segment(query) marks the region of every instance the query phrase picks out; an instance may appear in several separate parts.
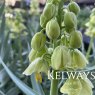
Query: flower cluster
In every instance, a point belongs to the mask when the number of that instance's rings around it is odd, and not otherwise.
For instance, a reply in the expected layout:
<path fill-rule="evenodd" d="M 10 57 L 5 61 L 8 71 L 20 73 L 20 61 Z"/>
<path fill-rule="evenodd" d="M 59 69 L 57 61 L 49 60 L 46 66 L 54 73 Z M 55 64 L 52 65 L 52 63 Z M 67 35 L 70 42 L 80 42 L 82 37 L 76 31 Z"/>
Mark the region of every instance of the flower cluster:
<path fill-rule="evenodd" d="M 88 63 L 87 59 L 85 57 L 82 53 L 82 52 L 77 49 L 80 48 L 82 44 L 82 36 L 81 32 L 77 30 L 77 14 L 79 13 L 80 9 L 80 7 L 75 2 L 71 1 L 67 6 L 68 7 L 64 7 L 64 5 L 61 0 L 47 0 L 47 2 L 42 14 L 41 15 L 40 20 L 40 24 L 43 29 L 40 32 L 36 33 L 32 39 L 31 43 L 31 47 L 32 49 L 29 55 L 29 59 L 31 63 L 28 67 L 24 72 L 25 75 L 30 75 L 34 72 L 43 72 L 47 73 L 51 66 L 53 70 L 59 70 L 57 71 L 66 70 L 72 70 L 74 71 L 80 69 L 84 69 Z M 92 95 L 92 87 L 88 84 L 89 83 L 84 81 L 86 80 L 80 79 L 67 79 L 66 83 L 62 86 L 60 91 L 69 95 L 84 95 L 82 94 L 86 93 L 86 95 Z M 49 42 L 47 41 L 46 37 L 50 38 L 49 39 Z M 86 85 L 86 89 L 85 87 Z"/>

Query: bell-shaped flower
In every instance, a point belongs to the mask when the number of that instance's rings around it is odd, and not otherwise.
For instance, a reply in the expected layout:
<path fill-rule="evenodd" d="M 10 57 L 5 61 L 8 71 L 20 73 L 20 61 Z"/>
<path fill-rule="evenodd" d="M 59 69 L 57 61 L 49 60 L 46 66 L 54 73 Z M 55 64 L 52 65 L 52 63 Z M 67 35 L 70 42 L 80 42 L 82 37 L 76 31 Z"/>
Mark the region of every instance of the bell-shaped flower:
<path fill-rule="evenodd" d="M 42 56 L 42 55 L 46 53 L 47 49 L 45 46 L 42 50 L 38 51 L 37 51 L 33 49 L 31 49 L 31 50 L 28 57 L 29 57 L 29 61 L 31 62 L 37 58 Z"/>
<path fill-rule="evenodd" d="M 77 20 L 76 15 L 72 12 L 66 12 L 64 15 L 64 23 L 66 27 L 67 28 L 71 29 L 72 28 L 76 28 L 77 24 Z"/>
<path fill-rule="evenodd" d="M 69 80 L 68 78 L 62 87 L 61 86 L 60 92 L 63 93 L 70 95 L 79 95 L 80 91 L 81 93 L 82 87 L 80 80 L 75 78 L 73 79 L 74 78 L 69 78 Z"/>
<path fill-rule="evenodd" d="M 40 73 L 38 72 L 45 72 L 47 75 L 48 69 L 48 65 L 43 58 L 39 57 L 35 59 L 26 69 L 23 73 L 23 74 L 27 75 L 31 75 L 32 73 L 36 72 Z"/>
<path fill-rule="evenodd" d="M 48 37 L 48 38 L 53 40 L 58 38 L 60 34 L 60 28 L 58 23 L 56 19 L 57 18 L 54 18 L 50 20 L 46 25 L 46 33 Z"/>
<path fill-rule="evenodd" d="M 70 64 L 71 60 L 70 59 L 70 54 L 68 48 L 64 46 L 60 46 L 56 47 L 52 55 L 51 60 L 51 64 L 53 69 L 58 70 L 65 68 L 69 65 L 67 64 Z"/>
<path fill-rule="evenodd" d="M 67 79 L 63 86 L 61 87 L 60 91 L 63 93 L 70 95 L 93 95 L 92 88 L 94 87 L 90 80 L 87 78 L 83 77 L 83 80 L 82 78 L 78 78 L 74 77 L 76 78 L 69 77 L 71 78 Z"/>
<path fill-rule="evenodd" d="M 42 33 L 44 32 L 40 32 L 36 33 L 33 37 L 31 42 L 31 46 L 34 50 L 39 51 L 45 46 L 46 38 L 45 34 Z"/>
<path fill-rule="evenodd" d="M 72 2 L 69 3 L 68 7 L 69 11 L 70 11 L 76 14 L 76 15 L 80 12 L 80 8 L 78 4 L 77 3 L 72 1 Z"/>
<path fill-rule="evenodd" d="M 82 36 L 81 32 L 77 31 L 73 31 L 71 34 L 70 39 L 70 47 L 73 48 L 80 48 L 82 44 Z"/>
<path fill-rule="evenodd" d="M 80 94 L 78 95 L 93 95 L 92 87 L 93 89 L 94 87 L 90 80 L 88 79 L 80 79 L 80 81 L 82 85 L 82 89 Z"/>
<path fill-rule="evenodd" d="M 85 56 L 77 49 L 76 49 L 72 51 L 70 51 L 71 55 L 71 64 L 67 65 L 70 67 L 68 68 L 77 69 L 82 69 L 86 67 L 86 64 L 88 64 L 88 62 Z"/>

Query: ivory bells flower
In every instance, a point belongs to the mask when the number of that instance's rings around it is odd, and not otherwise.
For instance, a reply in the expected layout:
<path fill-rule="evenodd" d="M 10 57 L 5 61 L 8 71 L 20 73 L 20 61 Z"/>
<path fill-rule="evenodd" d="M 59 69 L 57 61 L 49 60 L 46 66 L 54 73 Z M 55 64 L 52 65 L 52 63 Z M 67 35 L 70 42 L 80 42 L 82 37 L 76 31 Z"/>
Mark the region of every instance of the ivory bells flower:
<path fill-rule="evenodd" d="M 40 72 L 45 72 L 47 75 L 48 70 L 48 66 L 43 59 L 44 58 L 39 57 L 33 61 L 26 69 L 23 73 L 23 74 L 28 75 L 30 75 L 35 72 L 39 73 Z"/>
<path fill-rule="evenodd" d="M 64 23 L 67 29 L 68 28 L 76 28 L 77 24 L 77 20 L 76 15 L 72 12 L 66 12 L 64 16 Z"/>
<path fill-rule="evenodd" d="M 69 79 L 67 79 L 64 85 L 61 87 L 60 92 L 63 93 L 70 95 L 79 95 L 79 93 L 80 93 L 82 89 L 82 85 L 79 79 L 73 78 L 75 79 L 71 78 Z"/>
<path fill-rule="evenodd" d="M 56 6 L 55 5 L 51 3 L 47 3 L 43 11 L 43 15 L 48 19 L 50 19 L 54 17 L 56 13 Z"/>
<path fill-rule="evenodd" d="M 60 28 L 58 23 L 56 19 L 54 18 L 52 19 L 47 23 L 46 28 L 46 33 L 48 37 L 48 38 L 54 40 L 52 39 L 57 39 L 59 37 L 60 33 Z"/>
<path fill-rule="evenodd" d="M 46 40 L 46 36 L 41 32 L 36 33 L 33 37 L 31 42 L 31 46 L 34 50 L 38 51 L 42 49 L 45 45 Z"/>
<path fill-rule="evenodd" d="M 42 28 L 46 27 L 47 22 L 53 18 L 53 16 L 54 18 L 57 12 L 57 9 L 55 5 L 51 3 L 47 3 L 44 9 L 42 15 L 41 13 L 40 22 L 41 27 L 44 27 Z"/>
<path fill-rule="evenodd" d="M 60 92 L 63 93 L 70 95 L 93 95 L 93 92 L 92 91 L 93 85 L 89 79 L 84 79 L 78 78 L 80 79 L 74 78 L 71 77 L 69 80 L 68 78 L 62 87 L 61 86 Z"/>
<path fill-rule="evenodd" d="M 73 48 L 80 48 L 82 44 L 82 38 L 83 40 L 81 32 L 77 31 L 73 31 L 71 34 L 70 41 L 70 47 Z"/>
<path fill-rule="evenodd" d="M 80 81 L 82 85 L 82 89 L 79 95 L 93 95 L 92 87 L 93 89 L 94 87 L 90 80 L 88 78 L 88 81 L 83 79 L 80 79 Z"/>
<path fill-rule="evenodd" d="M 29 57 L 29 61 L 31 62 L 37 58 L 40 57 L 45 53 L 46 53 L 47 49 L 46 47 L 42 48 L 42 50 L 38 51 L 37 51 L 33 49 L 31 49 L 31 50 L 28 57 Z"/>
<path fill-rule="evenodd" d="M 40 20 L 40 24 L 42 28 L 43 26 L 43 29 L 46 25 L 48 21 L 48 19 L 42 14 L 41 13 Z"/>
<path fill-rule="evenodd" d="M 68 7 L 69 11 L 70 11 L 76 14 L 76 15 L 80 12 L 80 8 L 76 2 L 71 1 L 71 3 L 69 3 Z"/>
<path fill-rule="evenodd" d="M 73 50 L 75 51 L 70 51 L 71 53 L 71 64 L 67 65 L 71 68 L 74 69 L 82 69 L 86 67 L 86 64 L 88 64 L 88 62 L 85 56 L 77 49 Z"/>
<path fill-rule="evenodd" d="M 69 65 L 67 64 L 70 64 L 70 54 L 68 48 L 64 46 L 59 46 L 57 47 L 56 47 L 51 57 L 51 64 L 53 69 L 58 70 L 65 68 Z"/>

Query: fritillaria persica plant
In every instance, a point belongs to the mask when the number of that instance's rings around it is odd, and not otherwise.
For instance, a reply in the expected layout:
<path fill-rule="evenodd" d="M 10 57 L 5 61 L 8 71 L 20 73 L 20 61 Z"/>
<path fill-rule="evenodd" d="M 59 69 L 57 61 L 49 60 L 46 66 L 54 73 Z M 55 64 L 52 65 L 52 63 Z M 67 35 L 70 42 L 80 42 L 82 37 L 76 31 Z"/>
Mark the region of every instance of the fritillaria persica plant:
<path fill-rule="evenodd" d="M 74 71 L 84 69 L 88 63 L 87 59 L 86 58 L 82 53 L 82 52 L 77 49 L 80 48 L 82 44 L 82 36 L 81 32 L 77 30 L 77 16 L 80 10 L 80 8 L 76 2 L 72 1 L 65 7 L 64 2 L 65 4 L 65 0 L 47 0 L 47 2 L 42 14 L 41 13 L 40 20 L 40 24 L 42 28 L 42 30 L 34 35 L 31 42 L 31 48 L 32 48 L 29 55 L 29 60 L 31 64 L 30 64 L 24 72 L 23 74 L 28 75 L 30 75 L 35 72 L 36 76 L 42 72 L 48 74 L 48 69 L 49 71 L 51 67 L 52 69 L 54 78 L 57 71 Z M 82 78 L 84 79 L 78 78 L 79 79 L 74 78 L 70 77 L 72 78 L 68 78 L 64 84 L 60 89 L 60 92 L 63 93 L 70 95 L 92 95 L 92 89 L 93 87 L 89 79 Z M 57 79 L 51 79 L 51 84 L 50 95 L 58 95 L 58 86 L 59 80 Z M 84 74 L 83 76 L 85 77 Z M 47 39 L 48 37 L 48 41 Z M 38 77 L 37 78 L 38 80 Z"/>

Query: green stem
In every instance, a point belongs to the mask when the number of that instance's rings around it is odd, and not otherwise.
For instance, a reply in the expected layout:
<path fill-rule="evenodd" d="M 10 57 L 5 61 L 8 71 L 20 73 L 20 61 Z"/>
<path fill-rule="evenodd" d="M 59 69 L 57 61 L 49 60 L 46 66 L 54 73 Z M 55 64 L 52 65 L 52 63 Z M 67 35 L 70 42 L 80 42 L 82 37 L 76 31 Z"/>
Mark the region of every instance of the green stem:
<path fill-rule="evenodd" d="M 19 34 L 19 39 L 18 37 L 19 43 L 19 52 L 20 58 L 20 62 L 23 63 L 22 52 L 22 47 L 21 38 L 21 34 Z"/>
<path fill-rule="evenodd" d="M 56 71 L 54 69 L 53 73 L 54 79 L 51 80 L 51 86 L 50 91 L 50 95 L 58 95 L 58 79 L 55 78 L 56 74 Z M 59 2 L 58 13 L 57 18 L 60 28 L 63 26 L 61 26 L 63 14 L 62 13 L 63 9 L 61 8 L 63 8 L 64 0 L 61 0 L 60 4 Z M 56 40 L 53 40 L 53 49 L 55 49 L 56 45 Z"/>
<path fill-rule="evenodd" d="M 58 79 L 53 79 L 52 78 L 51 83 L 50 95 L 58 95 Z M 55 76 L 56 75 L 56 71 L 54 71 L 53 75 Z"/>
<path fill-rule="evenodd" d="M 92 44 L 94 39 L 94 37 L 91 37 L 89 46 L 86 54 L 86 58 L 89 59 L 89 56 L 92 48 Z"/>

